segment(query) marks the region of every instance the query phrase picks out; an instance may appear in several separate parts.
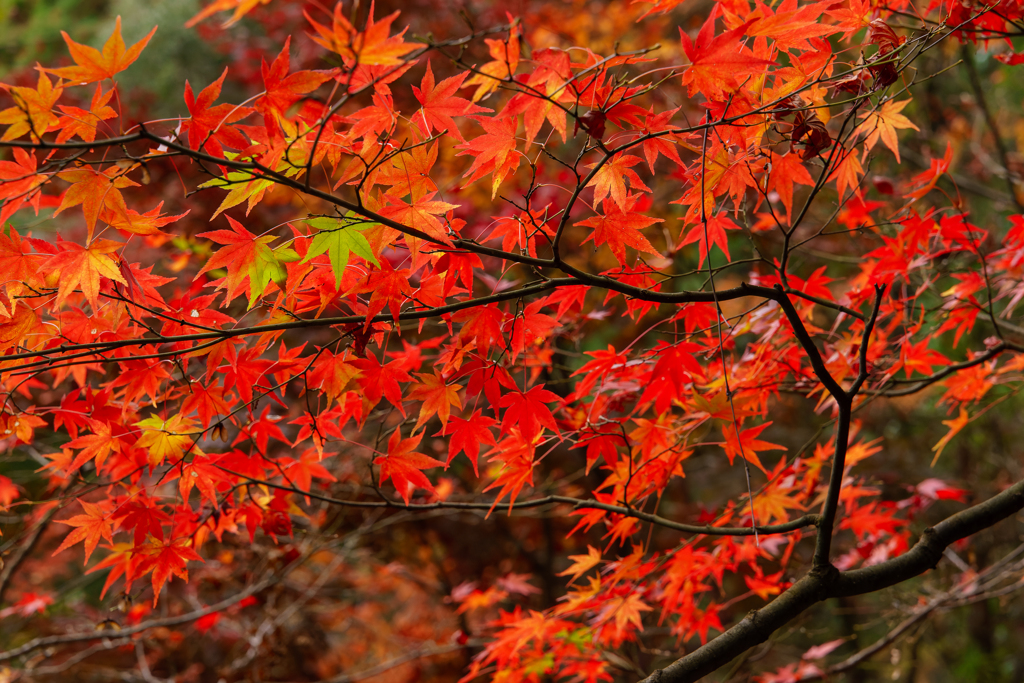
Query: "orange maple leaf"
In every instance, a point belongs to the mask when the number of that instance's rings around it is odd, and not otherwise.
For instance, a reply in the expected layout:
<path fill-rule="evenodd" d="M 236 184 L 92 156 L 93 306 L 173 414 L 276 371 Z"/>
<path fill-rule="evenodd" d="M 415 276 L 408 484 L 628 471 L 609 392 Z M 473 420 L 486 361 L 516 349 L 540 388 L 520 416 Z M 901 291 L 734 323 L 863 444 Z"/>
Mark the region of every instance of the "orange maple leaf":
<path fill-rule="evenodd" d="M 432 375 L 421 373 L 416 374 L 420 381 L 408 394 L 408 399 L 423 401 L 417 422 L 413 429 L 414 432 L 433 416 L 437 415 L 443 426 L 447 425 L 450 414 L 451 405 L 461 410 L 462 404 L 458 392 L 463 387 L 458 384 L 447 384 L 446 380 L 436 372 Z"/>
<path fill-rule="evenodd" d="M 438 218 L 459 206 L 441 201 L 430 201 L 436 192 L 429 192 L 409 204 L 399 199 L 392 199 L 395 203 L 381 209 L 380 215 L 390 218 L 407 226 L 427 234 L 434 240 L 449 246 L 453 246 L 453 242 L 447 233 L 447 229 Z"/>
<path fill-rule="evenodd" d="M 85 562 L 88 563 L 89 558 L 102 538 L 112 543 L 112 534 L 118 524 L 111 516 L 109 502 L 103 502 L 96 504 L 82 500 L 78 500 L 86 513 L 64 520 L 58 520 L 59 523 L 68 525 L 76 528 L 68 535 L 52 555 L 56 555 L 71 546 L 81 541 L 85 541 Z"/>
<path fill-rule="evenodd" d="M 841 159 L 836 165 L 828 180 L 835 180 L 838 193 L 840 200 L 845 200 L 847 190 L 852 189 L 856 195 L 860 197 L 860 179 L 864 174 L 864 170 L 859 158 L 853 151 L 842 150 Z"/>
<path fill-rule="evenodd" d="M 127 220 L 127 208 L 120 189 L 139 185 L 126 176 L 124 170 L 114 164 L 104 171 L 97 171 L 90 167 L 83 167 L 59 173 L 58 177 L 72 184 L 65 194 L 60 205 L 54 213 L 56 215 L 67 209 L 81 204 L 87 227 L 87 242 L 91 242 L 96 222 L 102 210 L 107 210 Z"/>
<path fill-rule="evenodd" d="M 15 161 L 0 160 L 0 199 L 4 200 L 0 215 L 0 225 L 7 225 L 7 220 L 27 201 L 34 209 L 37 215 L 42 197 L 40 189 L 48 180 L 47 176 L 36 173 L 37 161 L 34 153 L 30 153 L 16 147 L 13 151 Z M 4 270 L 7 276 L 11 278 L 10 271 Z M 5 239 L 0 231 L 0 240 Z"/>
<path fill-rule="evenodd" d="M 380 465 L 380 484 L 391 478 L 395 487 L 405 502 L 409 504 L 412 491 L 416 488 L 422 488 L 436 494 L 434 487 L 421 470 L 444 465 L 440 461 L 421 453 L 414 451 L 422 439 L 424 433 L 402 440 L 400 430 L 396 429 L 389 440 L 387 456 L 377 456 L 372 463 Z"/>
<path fill-rule="evenodd" d="M 570 584 L 601 562 L 601 551 L 589 545 L 588 546 L 588 554 L 584 555 L 571 555 L 567 557 L 574 563 L 567 569 L 556 576 L 572 576 L 569 580 Z"/>
<path fill-rule="evenodd" d="M 799 155 L 791 150 L 784 155 L 771 153 L 771 171 L 767 189 L 777 192 L 786 210 L 787 222 L 791 222 L 794 183 L 810 186 L 814 186 L 814 180 L 804 165 Z"/>
<path fill-rule="evenodd" d="M 61 251 L 43 263 L 42 269 L 59 273 L 59 287 L 55 305 L 59 308 L 67 298 L 77 287 L 81 286 L 82 292 L 91 306 L 96 310 L 101 282 L 101 278 L 107 278 L 127 286 L 116 261 L 109 255 L 122 247 L 124 243 L 103 239 L 94 239 L 87 249 L 75 243 L 63 241 L 57 243 Z"/>
<path fill-rule="evenodd" d="M 307 70 L 290 73 L 290 35 L 286 40 L 282 49 L 269 67 L 263 60 L 261 67 L 265 90 L 264 94 L 255 101 L 255 107 L 267 118 L 283 116 L 288 108 L 308 93 L 313 91 L 325 82 L 332 79 L 336 73 L 332 70 L 322 71 Z"/>
<path fill-rule="evenodd" d="M 318 34 L 312 36 L 314 41 L 327 49 L 340 55 L 348 67 L 360 65 L 399 66 L 405 61 L 401 58 L 408 53 L 427 46 L 420 43 L 405 43 L 402 38 L 407 28 L 393 36 L 389 36 L 391 24 L 401 12 L 396 11 L 376 22 L 373 19 L 373 11 L 372 6 L 364 31 L 357 31 L 344 15 L 342 11 L 342 6 L 339 1 L 335 6 L 333 17 L 333 26 L 329 29 L 314 20 L 306 13 L 306 17 Z"/>
<path fill-rule="evenodd" d="M 102 85 L 98 85 L 92 99 L 88 110 L 73 106 L 58 106 L 64 115 L 57 121 L 57 126 L 61 128 L 56 141 L 58 144 L 66 142 L 72 137 L 76 135 L 82 140 L 90 142 L 95 140 L 98 125 L 104 120 L 108 120 L 117 116 L 117 112 L 107 104 L 115 92 L 113 88 L 103 92 Z"/>
<path fill-rule="evenodd" d="M 137 60 L 157 29 L 156 25 L 143 39 L 126 49 L 121 33 L 121 17 L 117 16 L 114 31 L 104 45 L 102 51 L 74 42 L 65 31 L 61 31 L 76 66 L 44 70 L 54 75 L 69 81 L 71 85 L 82 85 L 113 77 Z"/>
<path fill-rule="evenodd" d="M 258 5 L 263 4 L 267 4 L 272 0 L 216 0 L 206 7 L 186 22 L 185 27 L 190 28 L 201 21 L 219 12 L 234 10 L 232 16 L 221 25 L 226 28 L 236 23 L 249 12 Z"/>
<path fill-rule="evenodd" d="M 519 24 L 515 23 L 510 30 L 508 41 L 497 39 L 485 39 L 492 60 L 477 68 L 474 76 L 465 82 L 465 87 L 474 85 L 478 86 L 472 97 L 472 102 L 477 102 L 492 91 L 496 90 L 502 81 L 510 80 L 515 74 L 520 60 L 520 48 L 519 39 L 521 28 Z M 509 22 L 513 21 L 509 14 Z"/>
<path fill-rule="evenodd" d="M 959 408 L 959 414 L 955 419 L 942 421 L 943 425 L 949 427 L 949 432 L 940 439 L 932 449 L 935 453 L 930 466 L 934 467 L 945 447 L 949 444 L 953 437 L 967 425 L 970 420 L 969 416 L 965 408 L 961 405 Z"/>
<path fill-rule="evenodd" d="M 63 92 L 60 80 L 56 89 L 45 74 L 40 73 L 36 88 L 10 86 L 0 83 L 0 88 L 7 90 L 16 105 L 0 112 L 0 124 L 5 124 L 9 126 L 0 140 L 6 141 L 15 139 L 29 132 L 33 140 L 39 140 L 44 133 L 54 130 L 61 125 L 57 116 L 51 111 Z"/>
<path fill-rule="evenodd" d="M 185 82 L 184 99 L 191 117 L 181 122 L 181 134 L 187 137 L 189 146 L 193 149 L 202 150 L 214 156 L 221 156 L 223 152 L 222 144 L 240 150 L 249 146 L 249 140 L 237 129 L 231 125 L 255 112 L 253 108 L 227 103 L 211 106 L 220 95 L 228 70 L 226 66 L 220 77 L 201 91 L 197 98 L 189 82 Z"/>
<path fill-rule="evenodd" d="M 395 270 L 387 259 L 382 259 L 380 268 L 370 272 L 362 282 L 344 296 L 356 293 L 364 293 L 369 292 L 371 296 L 367 306 L 365 329 L 369 329 L 372 324 L 372 320 L 387 304 L 396 324 L 402 304 L 412 295 L 412 289 L 409 283 L 410 269 Z"/>
<path fill-rule="evenodd" d="M 594 187 L 594 206 L 598 204 L 609 195 L 622 210 L 626 210 L 627 196 L 626 183 L 627 179 L 634 190 L 652 191 L 641 180 L 639 176 L 631 167 L 641 162 L 641 158 L 631 155 L 620 153 L 604 164 L 587 185 Z"/>
<path fill-rule="evenodd" d="M 921 129 L 899 112 L 912 100 L 897 101 L 891 99 L 884 102 L 880 108 L 862 115 L 866 118 L 854 131 L 854 135 L 862 133 L 867 135 L 865 142 L 865 155 L 875 145 L 879 138 L 894 154 L 898 164 L 900 159 L 896 129 Z"/>
<path fill-rule="evenodd" d="M 94 421 L 92 425 L 93 434 L 80 436 L 65 445 L 66 448 L 82 448 L 68 469 L 69 474 L 73 473 L 86 463 L 93 459 L 97 471 L 100 471 L 105 460 L 113 452 L 118 452 L 122 449 L 120 440 L 112 435 L 110 424 Z"/>

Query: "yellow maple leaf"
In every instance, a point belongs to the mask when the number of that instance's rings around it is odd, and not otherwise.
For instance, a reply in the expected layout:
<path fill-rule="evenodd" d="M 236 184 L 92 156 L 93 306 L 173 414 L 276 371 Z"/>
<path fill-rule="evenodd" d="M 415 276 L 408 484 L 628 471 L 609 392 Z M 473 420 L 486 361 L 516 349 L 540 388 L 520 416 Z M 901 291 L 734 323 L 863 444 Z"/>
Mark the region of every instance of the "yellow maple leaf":
<path fill-rule="evenodd" d="M 911 128 L 915 130 L 920 130 L 916 125 L 899 112 L 912 100 L 897 101 L 888 100 L 882 104 L 880 109 L 865 114 L 865 120 L 855 129 L 855 134 L 864 133 L 867 137 L 865 143 L 866 152 L 874 147 L 879 138 L 894 154 L 899 164 L 900 160 L 896 130 Z"/>
<path fill-rule="evenodd" d="M 941 422 L 942 424 L 950 428 L 949 432 L 939 440 L 933 448 L 935 455 L 931 464 L 934 467 L 942 452 L 956 434 L 964 428 L 969 421 L 968 413 L 964 407 L 960 405 L 959 414 L 955 419 Z"/>
<path fill-rule="evenodd" d="M 570 567 L 563 572 L 559 573 L 558 576 L 572 575 L 569 581 L 570 585 L 578 578 L 598 564 L 601 560 L 601 552 L 597 549 L 588 545 L 588 554 L 584 555 L 572 555 L 568 558 L 574 562 Z"/>

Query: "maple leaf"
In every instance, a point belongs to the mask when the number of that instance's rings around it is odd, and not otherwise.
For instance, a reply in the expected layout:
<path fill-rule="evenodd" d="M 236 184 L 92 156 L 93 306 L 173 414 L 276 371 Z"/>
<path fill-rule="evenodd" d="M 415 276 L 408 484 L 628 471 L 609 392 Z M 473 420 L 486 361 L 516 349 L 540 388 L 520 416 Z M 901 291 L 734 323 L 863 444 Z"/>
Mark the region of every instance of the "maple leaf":
<path fill-rule="evenodd" d="M 42 196 L 39 189 L 49 180 L 45 175 L 37 174 L 37 161 L 35 155 L 19 148 L 13 149 L 14 161 L 0 160 L 0 199 L 4 200 L 3 206 L 0 210 L 0 225 L 6 225 L 9 218 L 27 202 L 33 207 L 37 216 Z M 6 238 L 0 230 L 0 244 L 4 244 Z M 12 230 L 12 237 L 20 245 L 21 241 Z M 0 247 L 7 251 L 11 251 L 5 247 Z M 4 269 L 5 273 L 12 272 Z M 22 252 L 19 246 L 18 253 Z"/>
<path fill-rule="evenodd" d="M 401 200 L 381 209 L 379 213 L 383 216 L 425 233 L 434 240 L 448 246 L 453 246 L 453 242 L 448 235 L 445 226 L 438 220 L 437 216 L 441 216 L 459 207 L 456 205 L 441 201 L 430 201 L 435 193 L 430 192 L 408 204 Z"/>
<path fill-rule="evenodd" d="M 628 595 L 612 599 L 604 604 L 596 617 L 599 622 L 614 618 L 615 629 L 619 635 L 621 638 L 626 632 L 627 627 L 631 626 L 638 631 L 643 629 L 641 613 L 645 611 L 650 611 L 652 608 L 642 601 L 639 594 L 633 592 Z"/>
<path fill-rule="evenodd" d="M 625 247 L 629 246 L 638 251 L 660 256 L 660 254 L 640 231 L 665 219 L 651 217 L 631 210 L 636 206 L 638 197 L 630 194 L 624 206 L 610 200 L 603 201 L 603 213 L 580 222 L 575 225 L 594 228 L 593 232 L 584 239 L 583 243 L 592 240 L 596 246 L 607 243 L 616 259 L 621 265 L 626 265 Z"/>
<path fill-rule="evenodd" d="M 347 350 L 337 356 L 328 351 L 322 352 L 312 366 L 307 375 L 307 383 L 310 388 L 318 389 L 326 394 L 329 402 L 333 403 L 354 385 L 361 375 L 361 370 L 349 359 L 349 351 Z"/>
<path fill-rule="evenodd" d="M 61 125 L 60 120 L 51 110 L 64 91 L 59 82 L 56 88 L 47 76 L 40 71 L 36 89 L 0 84 L 3 89 L 7 91 L 15 102 L 16 106 L 0 111 L 0 124 L 9 126 L 0 140 L 5 141 L 13 140 L 29 133 L 34 140 L 39 140 L 43 134 L 53 130 Z"/>
<path fill-rule="evenodd" d="M 148 450 L 148 461 L 154 467 L 169 459 L 175 463 L 183 457 L 186 449 L 191 453 L 200 454 L 202 453 L 195 444 L 200 434 L 192 420 L 177 414 L 166 420 L 154 415 L 135 424 L 143 430 L 134 446 Z"/>
<path fill-rule="evenodd" d="M 477 102 L 485 96 L 496 90 L 501 82 L 509 80 L 514 76 L 519 64 L 520 54 L 519 37 L 522 29 L 517 22 L 511 27 L 508 40 L 492 39 L 485 39 L 489 53 L 492 59 L 476 69 L 476 73 L 465 83 L 465 88 L 474 85 L 478 86 L 472 97 L 472 102 Z M 510 15 L 508 20 L 513 23 Z"/>
<path fill-rule="evenodd" d="M 197 98 L 194 94 L 190 83 L 186 80 L 184 94 L 184 101 L 191 116 L 181 122 L 181 132 L 186 138 L 190 147 L 197 150 L 203 150 L 214 156 L 223 156 L 223 144 L 238 151 L 249 147 L 249 140 L 232 124 L 245 118 L 256 110 L 250 107 L 225 103 L 212 106 L 219 96 L 228 71 L 226 66 L 220 77 L 201 91 Z"/>
<path fill-rule="evenodd" d="M 969 423 L 970 419 L 966 410 L 962 404 L 959 408 L 959 414 L 955 419 L 942 421 L 943 425 L 948 427 L 949 431 L 936 444 L 932 449 L 935 454 L 930 466 L 934 467 L 946 446 L 950 443 L 954 436 L 958 433 Z"/>
<path fill-rule="evenodd" d="M 517 117 L 498 118 L 474 117 L 488 133 L 472 139 L 456 148 L 462 150 L 459 155 L 473 155 L 474 161 L 464 177 L 469 177 L 465 184 L 471 184 L 485 175 L 492 174 L 492 200 L 496 195 L 497 189 L 506 176 L 518 168 L 521 154 L 516 149 L 516 131 L 518 127 Z"/>
<path fill-rule="evenodd" d="M 58 177 L 72 184 L 68 189 L 54 215 L 80 204 L 82 205 L 87 227 L 87 242 L 91 242 L 96 222 L 102 210 L 108 210 L 127 219 L 127 208 L 120 189 L 139 185 L 128 178 L 123 170 L 114 164 L 101 172 L 87 166 L 59 173 Z"/>
<path fill-rule="evenodd" d="M 58 121 L 56 125 L 61 129 L 56 140 L 58 144 L 64 143 L 76 135 L 82 140 L 90 142 L 94 141 L 96 137 L 97 126 L 104 120 L 108 120 L 117 116 L 117 112 L 108 105 L 115 91 L 112 87 L 104 93 L 102 85 L 98 85 L 91 101 L 89 110 L 85 110 L 78 107 L 60 105 L 60 109 L 64 115 Z"/>
<path fill-rule="evenodd" d="M 61 31 L 76 66 L 45 70 L 50 73 L 75 85 L 86 84 L 113 77 L 137 60 L 139 56 L 157 30 L 156 26 L 143 38 L 127 49 L 121 34 L 121 16 L 116 18 L 114 31 L 100 50 L 74 42 L 65 31 Z"/>
<path fill-rule="evenodd" d="M 948 172 L 952 162 L 952 156 L 953 152 L 951 143 L 947 142 L 946 150 L 944 155 L 941 159 L 933 158 L 930 161 L 930 168 L 926 171 L 913 177 L 910 182 L 920 186 L 904 195 L 909 199 L 919 199 L 923 197 L 935 187 L 940 177 Z"/>
<path fill-rule="evenodd" d="M 357 31 L 344 15 L 340 1 L 335 6 L 332 25 L 330 29 L 318 23 L 307 14 L 305 16 L 318 34 L 311 36 L 315 42 L 329 50 L 340 55 L 349 68 L 360 65 L 399 66 L 405 61 L 401 58 L 410 52 L 426 47 L 423 43 L 405 43 L 402 38 L 407 29 L 403 29 L 398 35 L 389 36 L 390 26 L 400 13 L 396 11 L 375 23 L 371 12 L 363 31 Z"/>
<path fill-rule="evenodd" d="M 284 467 L 288 479 L 294 482 L 295 486 L 302 490 L 311 490 L 312 478 L 323 479 L 329 481 L 338 481 L 326 468 L 320 464 L 320 457 L 315 449 L 308 449 L 300 455 L 298 460 L 291 459 Z M 310 504 L 310 498 L 306 496 L 306 503 Z"/>
<path fill-rule="evenodd" d="M 838 194 L 841 199 L 845 199 L 847 191 L 852 189 L 856 195 L 860 196 L 860 179 L 864 174 L 864 170 L 858 155 L 853 150 L 840 152 L 842 157 L 827 180 L 835 180 Z"/>
<path fill-rule="evenodd" d="M 289 74 L 290 66 L 290 57 L 289 52 L 291 36 L 287 36 L 281 51 L 269 67 L 264 59 L 261 64 L 261 71 L 266 92 L 255 101 L 255 107 L 269 120 L 282 116 L 289 107 L 305 95 L 334 77 L 334 71 L 301 71 Z"/>
<path fill-rule="evenodd" d="M 623 212 L 627 210 L 627 199 L 626 180 L 634 190 L 652 191 L 640 179 L 638 174 L 630 168 L 643 161 L 639 157 L 619 153 L 603 165 L 586 187 L 594 187 L 594 205 L 599 204 L 605 197 L 610 196 Z"/>
<path fill-rule="evenodd" d="M 234 10 L 232 16 L 222 24 L 223 29 L 229 27 L 236 23 L 254 8 L 262 4 L 268 4 L 272 0 L 215 0 L 186 22 L 184 27 L 189 28 L 218 12 Z"/>
<path fill-rule="evenodd" d="M 436 414 L 444 427 L 448 424 L 451 406 L 461 409 L 462 404 L 457 392 L 463 387 L 457 384 L 447 384 L 446 380 L 436 372 L 432 375 L 416 373 L 420 381 L 407 395 L 408 399 L 423 401 L 417 422 L 413 429 L 414 432 Z"/>
<path fill-rule="evenodd" d="M 507 434 L 516 426 L 527 442 L 532 443 L 542 431 L 542 427 L 546 427 L 558 434 L 558 429 L 550 410 L 545 404 L 562 401 L 559 396 L 543 388 L 544 384 L 537 384 L 526 392 L 514 391 L 503 396 L 498 406 L 506 408 L 502 419 L 501 432 Z"/>
<path fill-rule="evenodd" d="M 762 575 L 759 567 L 757 567 L 755 576 L 744 576 L 744 580 L 747 586 L 756 595 L 763 600 L 767 600 L 770 596 L 779 594 L 783 589 L 782 572 L 767 576 Z"/>
<path fill-rule="evenodd" d="M 79 437 L 67 443 L 66 448 L 78 448 L 82 449 L 71 464 L 68 470 L 69 475 L 86 463 L 93 459 L 97 471 L 101 471 L 104 462 L 110 454 L 121 450 L 121 440 L 112 435 L 110 424 L 103 422 L 94 421 L 91 426 L 93 434 Z"/>
<path fill-rule="evenodd" d="M 774 47 L 782 51 L 794 49 L 809 50 L 808 39 L 824 37 L 840 31 L 837 27 L 821 22 L 819 18 L 828 5 L 824 3 L 814 3 L 798 8 L 796 2 L 791 0 L 782 3 L 774 13 L 770 7 L 758 2 L 756 12 L 762 15 L 747 28 L 745 35 L 752 37 L 762 36 L 774 40 Z"/>
<path fill-rule="evenodd" d="M 183 501 L 188 501 L 193 488 L 197 488 L 200 492 L 202 498 L 212 504 L 217 505 L 217 485 L 232 481 L 217 464 L 225 456 L 217 455 L 195 454 L 189 462 L 180 464 L 179 492 Z"/>
<path fill-rule="evenodd" d="M 588 544 L 588 553 L 585 555 L 569 555 L 568 559 L 574 563 L 563 572 L 557 574 L 557 576 L 570 576 L 569 583 L 571 584 L 582 575 L 599 564 L 601 560 L 601 552 Z"/>
<path fill-rule="evenodd" d="M 265 276 L 266 264 L 275 261 L 268 243 L 278 239 L 273 235 L 258 237 L 250 232 L 236 220 L 228 216 L 227 219 L 232 230 L 218 230 L 198 234 L 197 237 L 202 237 L 226 246 L 214 253 L 196 276 L 197 278 L 205 273 L 217 268 L 227 268 L 227 276 L 224 284 L 217 287 L 226 289 L 225 304 L 229 303 L 237 296 L 244 285 L 249 282 L 250 309 L 254 302 L 262 293 L 269 279 L 262 282 L 262 288 L 257 281 L 261 273 Z"/>
<path fill-rule="evenodd" d="M 669 13 L 676 7 L 686 0 L 631 0 L 631 4 L 645 3 L 654 5 L 637 19 L 638 22 L 653 14 L 665 14 Z"/>
<path fill-rule="evenodd" d="M 10 315 L 5 315 L 6 311 L 0 311 L 0 352 L 21 345 L 27 345 L 30 333 L 39 325 L 39 317 L 30 305 L 16 305 Z"/>
<path fill-rule="evenodd" d="M 708 218 L 706 224 L 699 223 L 690 228 L 679 244 L 680 247 L 696 242 L 698 246 L 699 268 L 703 267 L 704 261 L 709 255 L 710 245 L 717 245 L 723 252 L 727 259 L 731 259 L 728 247 L 728 240 L 725 230 L 741 230 L 724 212 Z"/>
<path fill-rule="evenodd" d="M 740 431 L 737 440 L 737 427 L 733 425 L 723 426 L 723 432 L 726 440 L 724 448 L 731 465 L 736 456 L 740 456 L 767 474 L 767 470 L 763 466 L 758 456 L 758 452 L 772 450 L 787 450 L 786 447 L 757 439 L 761 432 L 773 423 L 769 421 L 757 426 Z"/>
<path fill-rule="evenodd" d="M 368 330 L 372 324 L 372 320 L 387 304 L 396 324 L 402 304 L 412 295 L 412 290 L 409 284 L 410 269 L 395 270 L 387 259 L 380 262 L 381 267 L 369 273 L 361 284 L 345 295 L 370 292 L 371 296 L 367 308 L 366 320 L 364 328 Z"/>
<path fill-rule="evenodd" d="M 682 84 L 688 86 L 688 92 L 691 97 L 698 91 L 710 100 L 722 100 L 729 92 L 738 88 L 741 80 L 757 73 L 765 67 L 775 63 L 770 60 L 755 57 L 752 51 L 741 43 L 747 28 L 757 20 L 753 19 L 714 37 L 714 26 L 719 10 L 719 5 L 715 5 L 694 41 L 680 28 L 680 38 L 683 49 L 690 63 L 682 78 Z"/>
<path fill-rule="evenodd" d="M 894 154 L 898 164 L 900 159 L 896 129 L 908 129 L 921 130 L 916 125 L 899 112 L 912 101 L 908 99 L 900 102 L 890 99 L 883 102 L 880 108 L 862 115 L 865 119 L 854 131 L 854 135 L 865 134 L 865 153 L 873 148 L 879 138 Z"/>
<path fill-rule="evenodd" d="M 915 344 L 905 342 L 900 348 L 900 360 L 898 366 L 893 368 L 894 373 L 901 366 L 904 370 L 908 379 L 916 372 L 926 375 L 932 374 L 934 366 L 939 365 L 945 366 L 951 364 L 950 360 L 938 351 L 928 348 L 929 339 L 924 339 Z"/>
<path fill-rule="evenodd" d="M 501 488 L 493 503 L 488 516 L 506 495 L 510 495 L 509 510 L 510 515 L 515 501 L 525 484 L 532 484 L 533 478 L 535 447 L 533 443 L 525 440 L 519 430 L 514 431 L 502 440 L 487 454 L 490 461 L 501 462 L 501 469 L 496 479 L 483 490 L 489 491 L 500 486 Z"/>
<path fill-rule="evenodd" d="M 468 75 L 468 71 L 452 76 L 436 84 L 429 59 L 426 71 L 419 87 L 412 87 L 415 96 L 422 106 L 420 110 L 412 117 L 412 121 L 428 136 L 432 130 L 444 131 L 461 142 L 465 141 L 453 117 L 464 116 L 491 111 L 489 109 L 479 106 L 470 101 L 455 95 Z"/>
<path fill-rule="evenodd" d="M 550 335 L 552 329 L 558 326 L 558 321 L 550 316 L 539 312 L 543 305 L 543 301 L 534 301 L 526 306 L 521 315 L 513 319 L 512 323 L 513 327 L 511 343 L 511 349 L 513 358 L 517 357 L 525 351 L 527 345 L 540 343 Z"/>
<path fill-rule="evenodd" d="M 305 256 L 300 263 L 305 263 L 327 252 L 335 278 L 335 287 L 340 288 L 345 269 L 352 253 L 379 267 L 380 264 L 362 232 L 373 227 L 377 224 L 356 219 L 347 215 L 345 219 L 337 219 L 325 217 L 312 218 L 305 221 L 309 226 L 318 230 L 309 247 Z"/>
<path fill-rule="evenodd" d="M 474 475 L 479 476 L 478 467 L 478 459 L 480 448 L 482 444 L 496 445 L 496 441 L 491 429 L 497 422 L 493 419 L 482 415 L 482 410 L 474 410 L 469 418 L 452 417 L 448 424 L 434 436 L 450 436 L 449 443 L 448 457 L 445 463 L 446 470 L 459 452 L 464 452 L 473 465 Z"/>
<path fill-rule="evenodd" d="M 72 242 L 58 241 L 60 251 L 42 264 L 41 269 L 59 273 L 59 285 L 55 306 L 59 308 L 71 294 L 80 286 L 83 294 L 93 309 L 97 309 L 101 279 L 106 278 L 127 286 L 115 260 L 109 255 L 122 247 L 123 243 L 102 239 L 94 239 L 87 248 Z"/>
<path fill-rule="evenodd" d="M 801 157 L 791 151 L 782 156 L 772 152 L 771 157 L 771 172 L 767 188 L 769 192 L 773 190 L 777 192 L 786 210 L 786 222 L 791 222 L 794 183 L 810 186 L 815 184 L 814 180 L 803 164 Z"/>
<path fill-rule="evenodd" d="M 124 212 L 115 212 L 105 207 L 100 210 L 99 218 L 114 228 L 127 233 L 147 236 L 168 234 L 159 229 L 179 220 L 189 214 L 189 210 L 177 215 L 168 215 L 161 213 L 163 201 L 155 207 L 146 213 L 140 213 L 132 209 L 128 209 Z"/>
<path fill-rule="evenodd" d="M 60 524 L 65 524 L 75 528 L 51 555 L 56 555 L 71 546 L 81 541 L 85 542 L 85 562 L 88 563 L 89 558 L 102 538 L 112 543 L 112 534 L 117 527 L 117 523 L 110 514 L 110 504 L 105 502 L 93 503 L 83 500 L 78 500 L 86 514 L 74 516 L 66 520 L 57 520 Z"/>
<path fill-rule="evenodd" d="M 186 538 L 162 541 L 152 537 L 140 550 L 146 557 L 137 570 L 139 576 L 152 570 L 151 580 L 154 596 L 153 605 L 156 605 L 163 586 L 171 576 L 177 576 L 188 582 L 188 575 L 186 567 L 188 561 L 203 561 L 193 548 L 189 546 L 190 540 Z"/>
<path fill-rule="evenodd" d="M 414 450 L 422 440 L 423 432 L 408 439 L 402 439 L 400 430 L 396 429 L 389 440 L 387 455 L 376 457 L 372 462 L 380 466 L 380 483 L 382 484 L 390 478 L 406 504 L 409 504 L 412 491 L 417 487 L 436 493 L 432 484 L 422 472 L 422 470 L 444 465 L 440 461 Z"/>

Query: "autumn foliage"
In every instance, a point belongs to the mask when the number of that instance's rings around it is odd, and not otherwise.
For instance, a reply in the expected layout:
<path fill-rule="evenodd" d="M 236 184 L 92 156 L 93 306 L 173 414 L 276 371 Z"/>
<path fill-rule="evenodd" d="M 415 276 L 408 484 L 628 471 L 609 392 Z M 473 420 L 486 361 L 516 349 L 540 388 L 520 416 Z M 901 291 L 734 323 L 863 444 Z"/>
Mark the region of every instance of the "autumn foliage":
<path fill-rule="evenodd" d="M 0 680 L 80 672 L 91 660 L 140 680 L 379 680 L 609 681 L 641 678 L 673 662 L 661 680 L 694 680 L 723 666 L 817 603 L 899 584 L 937 565 L 946 548 L 1024 508 L 1019 469 L 997 482 L 935 474 L 883 488 L 870 462 L 894 457 L 870 417 L 903 395 L 935 403 L 946 417 L 908 456 L 919 468 L 939 467 L 969 424 L 1018 392 L 1024 361 L 1024 185 L 977 77 L 976 54 L 1021 63 L 1022 3 L 750 0 L 564 3 L 482 3 L 463 19 L 426 1 L 403 8 L 215 0 L 189 23 L 209 39 L 244 47 L 243 26 L 259 26 L 276 47 L 204 84 L 182 79 L 178 118 L 153 120 L 118 83 L 160 31 L 125 40 L 119 18 L 98 49 L 75 41 L 75 26 L 66 26 L 67 57 L 2 83 L 0 182 L 0 459 L 0 505 L 5 565 L 0 574 Z M 950 132 L 910 146 L 900 140 L 929 124 L 922 94 L 932 81 L 967 68 L 981 113 L 975 140 L 998 170 L 980 201 L 962 186 L 974 147 Z M 847 641 L 826 637 L 803 654 L 743 666 L 762 681 L 812 680 L 850 669 L 831 653 Z M 997 588 L 968 581 L 985 567 L 965 565 L 954 581 L 957 600 Z"/>

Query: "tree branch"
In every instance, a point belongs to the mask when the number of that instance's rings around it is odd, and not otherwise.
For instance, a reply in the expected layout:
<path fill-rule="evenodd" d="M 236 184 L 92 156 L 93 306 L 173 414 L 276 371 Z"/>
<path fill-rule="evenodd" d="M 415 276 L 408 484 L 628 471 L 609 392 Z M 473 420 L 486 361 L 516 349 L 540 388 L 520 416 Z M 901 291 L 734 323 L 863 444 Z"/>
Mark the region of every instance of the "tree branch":
<path fill-rule="evenodd" d="M 830 598 L 860 595 L 898 584 L 935 567 L 942 557 L 943 550 L 952 543 L 991 526 L 1024 509 L 1024 479 L 986 501 L 955 514 L 933 527 L 926 529 L 914 547 L 903 555 L 870 567 L 842 572 L 830 566 L 815 568 L 765 607 L 751 612 L 738 623 L 713 640 L 662 669 L 653 672 L 643 683 L 691 683 L 714 671 L 750 648 L 766 641 L 773 632 L 816 603 Z"/>

